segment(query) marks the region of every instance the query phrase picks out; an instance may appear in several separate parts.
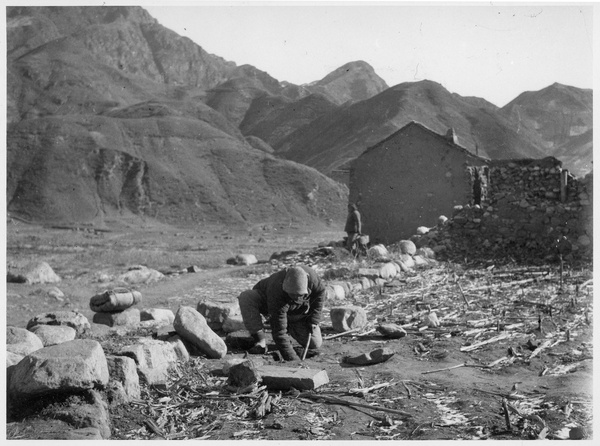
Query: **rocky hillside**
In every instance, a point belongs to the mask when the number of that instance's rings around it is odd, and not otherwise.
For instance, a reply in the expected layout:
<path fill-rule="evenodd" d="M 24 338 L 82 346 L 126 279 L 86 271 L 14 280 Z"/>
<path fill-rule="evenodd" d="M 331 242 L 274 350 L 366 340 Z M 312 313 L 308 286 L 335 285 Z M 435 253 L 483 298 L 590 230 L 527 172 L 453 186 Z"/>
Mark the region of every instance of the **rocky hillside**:
<path fill-rule="evenodd" d="M 452 94 L 439 84 L 431 81 L 421 81 L 412 83 L 404 83 L 390 88 L 369 99 L 333 111 L 318 118 L 293 133 L 274 147 L 277 153 L 289 159 L 309 165 L 325 173 L 330 174 L 359 155 L 367 148 L 386 138 L 411 121 L 416 121 L 444 135 L 450 127 L 454 128 L 460 145 L 479 155 L 497 159 L 531 157 L 536 158 L 545 157 L 544 152 L 532 142 L 517 132 L 509 120 L 498 113 L 496 107 L 482 100 L 478 101 Z"/>
<path fill-rule="evenodd" d="M 246 138 L 237 127 L 236 113 L 240 102 L 216 99 L 216 92 L 231 84 L 259 83 L 261 93 L 285 94 L 293 99 L 302 90 L 283 85 L 252 67 L 241 67 L 205 52 L 199 46 L 161 26 L 141 8 L 102 7 L 92 8 L 53 7 L 49 8 L 9 8 L 7 13 L 8 49 L 8 91 L 7 200 L 9 214 L 34 221 L 99 222 L 129 215 L 149 217 L 169 222 L 213 222 L 250 224 L 268 221 L 339 221 L 345 214 L 347 190 L 314 169 L 269 155 L 270 147 L 258 138 Z"/>
<path fill-rule="evenodd" d="M 535 133 L 539 138 L 538 144 L 545 152 L 558 158 L 577 176 L 592 170 L 593 120 L 593 94 L 591 89 L 581 89 L 556 83 L 546 88 L 535 92 L 525 92 L 502 108 L 502 113 L 517 125 L 519 129 L 525 129 L 531 133 Z"/>

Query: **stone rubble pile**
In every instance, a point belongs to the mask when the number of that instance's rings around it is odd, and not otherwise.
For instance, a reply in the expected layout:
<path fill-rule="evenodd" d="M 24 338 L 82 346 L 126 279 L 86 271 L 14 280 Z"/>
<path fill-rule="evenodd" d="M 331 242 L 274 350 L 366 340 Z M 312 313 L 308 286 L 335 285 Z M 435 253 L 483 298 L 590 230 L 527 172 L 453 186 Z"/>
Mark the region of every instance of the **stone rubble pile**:
<path fill-rule="evenodd" d="M 557 240 L 566 239 L 569 248 L 561 253 L 564 259 L 592 259 L 592 175 L 580 180 L 569 177 L 561 198 L 561 170 L 558 166 L 523 165 L 513 162 L 490 170 L 490 189 L 481 205 L 455 206 L 453 214 L 449 220 L 442 216 L 443 222 L 427 231 L 422 229 L 410 238 L 419 248 L 427 247 L 445 259 L 490 259 L 510 256 L 519 261 L 554 261 L 558 259 Z"/>

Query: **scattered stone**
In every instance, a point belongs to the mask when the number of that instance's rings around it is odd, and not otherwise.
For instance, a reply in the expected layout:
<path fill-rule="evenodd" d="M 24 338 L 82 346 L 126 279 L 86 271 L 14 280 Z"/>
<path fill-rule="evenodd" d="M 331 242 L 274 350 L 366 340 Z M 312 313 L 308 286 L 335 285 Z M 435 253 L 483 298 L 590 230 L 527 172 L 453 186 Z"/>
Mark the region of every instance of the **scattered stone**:
<path fill-rule="evenodd" d="M 229 315 L 223 323 L 222 328 L 223 333 L 229 333 L 239 331 L 245 329 L 245 325 L 243 319 L 241 315 Z"/>
<path fill-rule="evenodd" d="M 125 310 L 142 301 L 142 294 L 138 291 L 132 291 L 125 289 L 117 289 L 113 290 L 107 290 L 90 298 L 90 309 L 95 312 L 107 313 L 112 312 L 117 312 Z"/>
<path fill-rule="evenodd" d="M 48 263 L 42 261 L 33 263 L 27 266 L 23 275 L 25 277 L 26 283 L 30 284 L 41 283 L 56 283 L 61 281 L 61 279 L 53 270 Z"/>
<path fill-rule="evenodd" d="M 7 283 L 26 283 L 28 279 L 24 276 L 20 274 L 15 274 L 9 271 L 8 273 L 7 271 Z"/>
<path fill-rule="evenodd" d="M 432 311 L 427 314 L 423 317 L 423 323 L 431 327 L 439 327 L 440 323 L 436 313 Z"/>
<path fill-rule="evenodd" d="M 235 256 L 235 260 L 237 265 L 252 265 L 258 263 L 258 261 L 254 254 L 239 254 Z"/>
<path fill-rule="evenodd" d="M 378 277 L 380 277 L 380 269 L 376 268 L 359 268 L 357 274 L 361 277 L 367 277 L 372 279 L 373 280 Z"/>
<path fill-rule="evenodd" d="M 363 328 L 367 323 L 367 316 L 365 311 L 362 307 L 356 306 L 343 306 L 330 309 L 330 317 L 334 331 L 341 333 L 350 330 Z"/>
<path fill-rule="evenodd" d="M 102 324 L 111 327 L 117 326 L 128 327 L 137 327 L 140 323 L 140 310 L 136 308 L 129 308 L 123 311 L 107 313 L 95 313 L 93 317 L 93 322 L 97 324 Z"/>
<path fill-rule="evenodd" d="M 8 351 L 6 353 L 6 366 L 7 368 L 15 365 L 19 363 L 19 362 L 26 356 L 15 353 Z"/>
<path fill-rule="evenodd" d="M 64 301 L 65 294 L 64 296 L 64 294 L 59 288 L 55 287 L 51 287 L 47 292 L 48 296 L 57 300 L 58 301 Z"/>
<path fill-rule="evenodd" d="M 173 344 L 169 342 L 145 338 L 138 338 L 135 344 L 124 347 L 118 353 L 118 355 L 132 358 L 136 364 L 138 373 L 149 385 L 160 384 L 164 384 L 168 381 L 169 375 L 169 369 L 176 364 L 178 357 L 174 349 Z"/>
<path fill-rule="evenodd" d="M 416 231 L 417 235 L 423 235 L 427 234 L 430 230 L 430 228 L 423 226 L 419 226 Z"/>
<path fill-rule="evenodd" d="M 71 311 L 59 311 L 55 312 L 45 313 L 36 316 L 29 321 L 26 328 L 29 329 L 36 325 L 65 325 L 73 328 L 77 331 L 77 336 L 81 336 L 90 330 L 90 324 L 87 318 L 79 312 Z"/>
<path fill-rule="evenodd" d="M 41 349 L 44 347 L 43 342 L 40 338 L 33 333 L 25 329 L 11 326 L 7 326 L 6 331 L 6 350 L 17 355 L 26 356 L 31 353 Z"/>
<path fill-rule="evenodd" d="M 412 256 L 407 254 L 401 254 L 400 253 L 398 261 L 399 259 L 407 268 L 411 269 L 415 267 L 415 262 Z"/>
<path fill-rule="evenodd" d="M 10 395 L 16 398 L 31 397 L 44 394 L 58 392 L 75 392 L 106 385 L 109 379 L 108 365 L 101 345 L 97 341 L 86 339 L 79 339 L 44 348 L 31 353 L 18 363 L 12 370 L 8 386 Z"/>
<path fill-rule="evenodd" d="M 209 327 L 204 316 L 191 307 L 181 306 L 177 312 L 174 323 L 174 327 L 176 331 L 182 338 L 195 346 L 211 359 L 219 359 L 225 356 L 227 352 L 227 347 L 224 341 L 213 331 Z"/>
<path fill-rule="evenodd" d="M 396 268 L 395 264 L 391 262 L 388 262 L 383 265 L 379 270 L 379 275 L 382 279 L 387 280 L 389 280 L 393 278 L 398 274 L 398 270 Z"/>
<path fill-rule="evenodd" d="M 293 250 L 287 250 L 280 252 L 276 252 L 271 255 L 269 260 L 283 260 L 289 257 L 299 254 L 299 251 Z"/>
<path fill-rule="evenodd" d="M 416 251 L 416 255 L 422 257 L 426 259 L 434 259 L 435 257 L 435 253 L 432 248 L 428 247 L 421 247 Z"/>
<path fill-rule="evenodd" d="M 148 268 L 142 265 L 137 265 L 129 268 L 128 272 L 125 273 L 117 277 L 117 281 L 131 284 L 150 283 L 158 281 L 164 278 L 163 274 L 156 270 Z"/>
<path fill-rule="evenodd" d="M 344 363 L 362 366 L 367 365 L 371 365 L 381 363 L 387 361 L 396 353 L 387 348 L 381 348 L 354 357 L 346 356 L 342 359 Z"/>
<path fill-rule="evenodd" d="M 391 324 L 382 324 L 377 327 L 377 331 L 387 338 L 396 339 L 404 337 L 407 335 L 406 331 L 399 325 L 389 323 Z"/>
<path fill-rule="evenodd" d="M 369 257 L 373 258 L 374 259 L 387 258 L 389 255 L 387 248 L 383 245 L 381 244 L 377 244 L 368 249 L 367 253 Z"/>
<path fill-rule="evenodd" d="M 190 360 L 190 355 L 181 338 L 179 335 L 175 335 L 168 338 L 167 342 L 171 343 L 176 354 L 178 358 L 181 362 L 186 362 Z"/>
<path fill-rule="evenodd" d="M 415 266 L 420 267 L 429 265 L 429 263 L 426 258 L 423 257 L 419 255 L 416 255 L 412 257 L 415 264 Z"/>
<path fill-rule="evenodd" d="M 237 315 L 241 316 L 241 312 L 238 301 L 232 302 L 218 302 L 207 300 L 203 300 L 197 304 L 196 310 L 205 318 L 206 322 L 211 329 L 217 331 L 222 330 L 224 321 L 231 316 Z"/>
<path fill-rule="evenodd" d="M 135 360 L 129 357 L 123 356 L 107 356 L 107 364 L 109 369 L 111 381 L 115 381 L 121 384 L 124 393 L 127 398 L 139 399 L 141 395 L 140 383 Z"/>
<path fill-rule="evenodd" d="M 245 388 L 254 384 L 258 384 L 261 379 L 261 375 L 255 364 L 252 360 L 244 360 L 244 361 L 229 367 L 228 376 L 228 385 L 240 388 Z"/>
<path fill-rule="evenodd" d="M 394 260 L 394 263 L 398 265 L 402 272 L 409 272 L 410 270 L 410 269 L 402 260 L 398 259 Z"/>
<path fill-rule="evenodd" d="M 246 330 L 241 330 L 229 333 L 228 333 L 225 340 L 226 344 L 233 350 L 247 350 L 254 346 L 255 342 L 250 333 Z"/>
<path fill-rule="evenodd" d="M 304 368 L 298 368 L 268 365 L 264 365 L 257 368 L 262 378 L 262 384 L 267 386 L 268 390 L 289 390 L 292 388 L 299 390 L 313 390 L 328 383 L 329 379 L 326 371 Z"/>
<path fill-rule="evenodd" d="M 195 265 L 193 265 L 186 268 L 186 272 L 190 273 L 194 273 L 201 272 L 201 268 Z"/>
<path fill-rule="evenodd" d="M 167 309 L 154 308 L 148 309 L 141 310 L 140 315 L 140 321 L 146 321 L 153 320 L 158 322 L 162 322 L 168 325 L 174 323 L 175 316 L 171 309 Z"/>
<path fill-rule="evenodd" d="M 74 328 L 64 325 L 59 325 L 55 326 L 51 325 L 36 325 L 29 330 L 41 339 L 44 347 L 55 345 L 65 342 L 71 341 L 75 339 L 77 334 L 76 330 Z"/>

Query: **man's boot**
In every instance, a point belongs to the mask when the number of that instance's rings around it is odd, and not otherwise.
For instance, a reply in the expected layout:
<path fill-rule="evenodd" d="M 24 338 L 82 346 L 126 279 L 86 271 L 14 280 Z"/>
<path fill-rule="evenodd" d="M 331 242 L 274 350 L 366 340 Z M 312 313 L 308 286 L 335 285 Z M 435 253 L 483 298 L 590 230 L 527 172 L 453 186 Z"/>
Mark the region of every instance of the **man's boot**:
<path fill-rule="evenodd" d="M 262 330 L 258 332 L 251 335 L 255 342 L 254 346 L 248 350 L 248 353 L 253 354 L 267 354 L 266 339 L 265 332 Z"/>

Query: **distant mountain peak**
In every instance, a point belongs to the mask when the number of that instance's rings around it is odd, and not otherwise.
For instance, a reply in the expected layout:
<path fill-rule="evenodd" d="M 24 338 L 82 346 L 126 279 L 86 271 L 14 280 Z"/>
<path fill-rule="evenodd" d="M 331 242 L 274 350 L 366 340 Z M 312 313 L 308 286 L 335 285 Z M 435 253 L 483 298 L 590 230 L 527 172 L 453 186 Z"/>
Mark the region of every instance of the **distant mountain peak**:
<path fill-rule="evenodd" d="M 389 88 L 385 81 L 377 75 L 373 67 L 366 62 L 362 61 L 353 61 L 345 64 L 330 73 L 320 80 L 304 86 L 311 92 L 321 94 L 325 96 L 331 101 L 339 105 L 350 102 L 352 103 L 364 100 L 374 96 Z"/>

